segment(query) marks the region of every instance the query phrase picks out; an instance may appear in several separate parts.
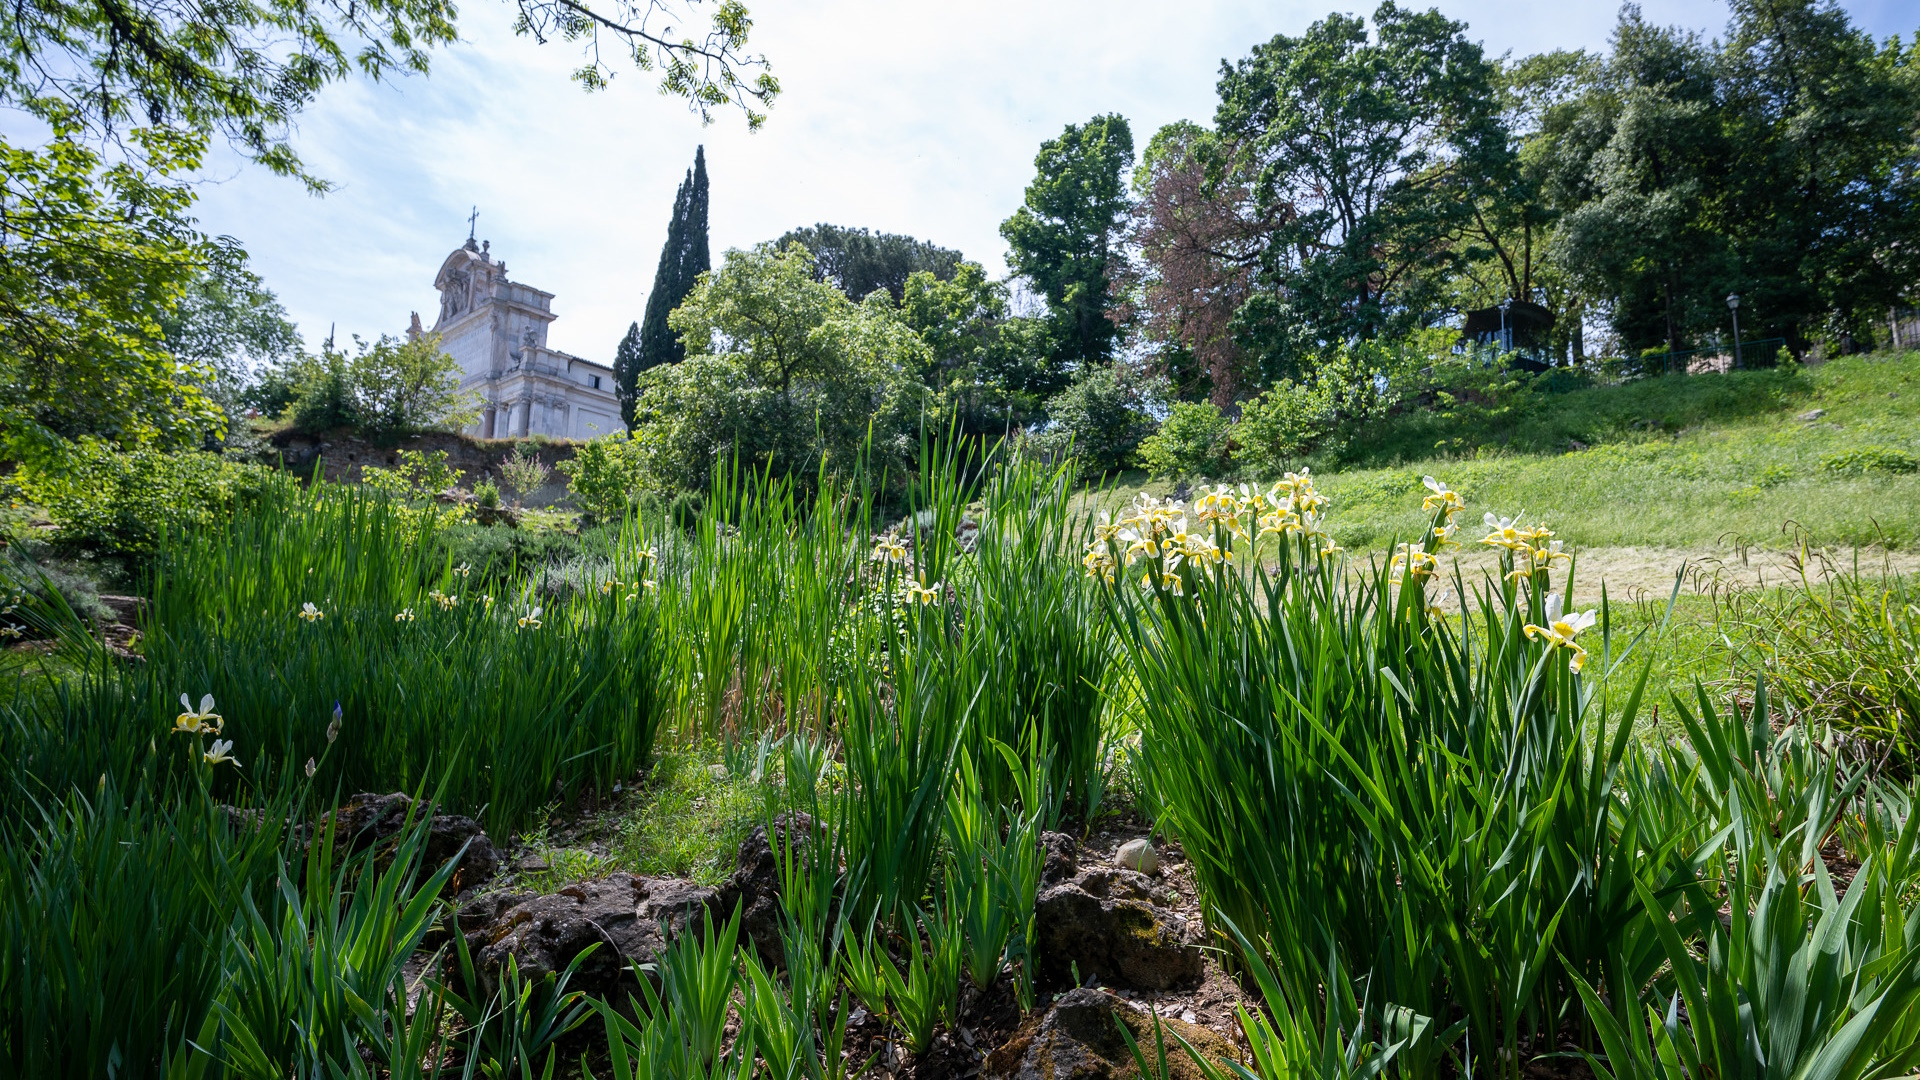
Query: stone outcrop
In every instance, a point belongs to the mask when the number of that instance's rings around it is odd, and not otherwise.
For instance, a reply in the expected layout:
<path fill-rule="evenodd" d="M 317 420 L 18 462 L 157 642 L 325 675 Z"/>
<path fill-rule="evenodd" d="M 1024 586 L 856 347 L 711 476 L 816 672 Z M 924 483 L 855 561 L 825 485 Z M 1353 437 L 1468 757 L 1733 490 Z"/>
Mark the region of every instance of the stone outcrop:
<path fill-rule="evenodd" d="M 500 869 L 500 854 L 476 821 L 466 815 L 432 814 L 421 866 L 429 874 L 466 849 L 447 892 L 454 894 L 488 882 Z M 323 825 L 330 822 L 339 829 L 336 843 L 354 852 L 384 844 L 391 845 L 405 824 L 414 800 L 406 794 L 356 794 L 343 806 L 322 818 Z"/>
<path fill-rule="evenodd" d="M 1131 1080 L 1142 1075 L 1115 1021 L 1123 1022 L 1151 1063 L 1155 1056 L 1155 1019 L 1100 991 L 1083 988 L 1061 994 L 1037 1020 L 1029 1020 L 1012 1039 L 988 1056 L 982 1075 L 1013 1080 Z M 1217 1033 L 1182 1021 L 1162 1018 L 1159 1022 L 1167 1049 L 1168 1071 L 1175 1080 L 1198 1080 L 1202 1075 L 1174 1035 L 1184 1037 L 1205 1056 L 1222 1062 L 1236 1059 L 1233 1047 Z"/>
<path fill-rule="evenodd" d="M 776 819 L 771 840 L 766 826 L 757 826 L 743 843 L 737 855 L 735 871 L 718 892 L 716 911 L 723 917 L 730 917 L 737 906 L 740 912 L 742 939 L 752 943 L 765 963 L 775 966 L 784 964 L 781 936 L 781 897 L 780 866 L 783 855 L 797 834 L 802 839 L 817 826 L 805 813 L 793 812 Z"/>
<path fill-rule="evenodd" d="M 679 935 L 698 930 L 718 908 L 717 891 L 675 879 L 651 878 L 621 873 L 593 881 L 575 883 L 548 895 L 488 898 L 468 904 L 458 918 L 481 978 L 491 987 L 510 956 L 514 958 L 522 975 L 535 978 L 561 971 L 592 946 L 599 945 L 574 974 L 568 988 L 601 995 L 639 992 L 631 977 L 632 965 L 649 963 Z"/>
<path fill-rule="evenodd" d="M 1035 911 L 1041 980 L 1050 985 L 1072 984 L 1076 972 L 1081 983 L 1097 980 L 1104 985 L 1159 991 L 1197 982 L 1202 977 L 1202 956 L 1198 946 L 1198 928 L 1158 903 L 1171 897 L 1158 892 L 1152 879 L 1130 870 L 1097 866 L 1041 891 Z"/>

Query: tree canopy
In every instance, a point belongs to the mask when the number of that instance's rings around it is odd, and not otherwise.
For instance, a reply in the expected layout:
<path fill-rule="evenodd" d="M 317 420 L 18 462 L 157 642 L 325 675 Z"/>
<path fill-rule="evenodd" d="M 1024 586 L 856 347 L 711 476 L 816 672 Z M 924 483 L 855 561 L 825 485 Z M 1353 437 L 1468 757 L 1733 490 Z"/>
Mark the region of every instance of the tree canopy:
<path fill-rule="evenodd" d="M 917 273 L 927 273 L 940 280 L 951 279 L 963 262 L 962 253 L 903 235 L 872 232 L 865 228 L 847 228 L 823 223 L 790 231 L 774 242 L 781 249 L 795 242 L 806 248 L 813 257 L 816 276 L 840 289 L 851 299 L 860 301 L 877 289 L 884 289 L 897 304 L 903 299 L 908 278 Z"/>
<path fill-rule="evenodd" d="M 1063 374 L 1067 365 L 1105 363 L 1111 359 L 1120 328 L 1108 315 L 1113 305 L 1108 275 L 1115 261 L 1122 220 L 1128 208 L 1126 179 L 1135 161 L 1131 128 L 1123 116 L 1111 114 L 1095 117 L 1083 125 L 1068 125 L 1060 137 L 1043 143 L 1035 159 L 1036 176 L 1026 189 L 1023 204 L 999 229 L 1010 246 L 1009 264 L 1045 297 L 1051 329 L 1054 369 Z"/>
<path fill-rule="evenodd" d="M 859 304 L 816 276 L 811 255 L 797 243 L 781 249 L 765 243 L 749 251 L 729 250 L 721 267 L 705 276 L 670 317 L 688 352 L 683 363 L 654 367 L 641 374 L 637 384 L 634 436 L 650 479 L 663 488 L 701 488 L 715 463 L 730 459 L 806 481 L 822 469 L 849 474 L 864 458 L 875 471 L 902 475 L 925 399 L 915 375 L 931 366 L 928 348 L 882 292 Z"/>

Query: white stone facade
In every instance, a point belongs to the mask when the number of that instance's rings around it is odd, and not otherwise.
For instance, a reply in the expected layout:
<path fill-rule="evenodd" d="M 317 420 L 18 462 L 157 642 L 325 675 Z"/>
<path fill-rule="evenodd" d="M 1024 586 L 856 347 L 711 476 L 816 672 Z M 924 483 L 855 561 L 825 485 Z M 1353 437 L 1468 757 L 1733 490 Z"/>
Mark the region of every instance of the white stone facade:
<path fill-rule="evenodd" d="M 465 433 L 485 439 L 540 435 L 585 440 L 623 430 L 611 366 L 546 347 L 553 294 L 507 279 L 505 262 L 492 260 L 488 245 L 476 245 L 471 238 L 446 258 L 433 283 L 440 294 L 440 311 L 430 332 L 440 335 L 441 347 L 459 362 L 464 373 L 460 387 L 475 396 L 479 418 Z M 409 336 L 423 332 L 416 312 Z"/>

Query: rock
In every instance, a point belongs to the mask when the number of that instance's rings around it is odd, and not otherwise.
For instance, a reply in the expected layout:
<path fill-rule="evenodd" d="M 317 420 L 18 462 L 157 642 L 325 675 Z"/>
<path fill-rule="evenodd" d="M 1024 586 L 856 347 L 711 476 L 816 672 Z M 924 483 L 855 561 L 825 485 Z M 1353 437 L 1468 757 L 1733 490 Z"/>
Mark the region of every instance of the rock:
<path fill-rule="evenodd" d="M 716 909 L 716 891 L 679 880 L 615 874 L 605 879 L 571 884 L 556 893 L 525 898 L 503 908 L 496 900 L 491 913 L 472 904 L 459 915 L 462 928 L 481 923 L 466 936 L 483 980 L 491 990 L 510 956 L 516 959 L 521 974 L 535 978 L 563 969 L 596 942 L 600 947 L 579 967 L 568 988 L 601 995 L 638 989 L 631 982 L 631 964 L 649 962 L 677 936 L 699 926 Z"/>
<path fill-rule="evenodd" d="M 1202 957 L 1191 926 L 1154 903 L 1159 898 L 1151 879 L 1131 870 L 1097 868 L 1082 872 L 1072 880 L 1042 890 L 1035 910 L 1040 979 L 1053 986 L 1072 981 L 1076 968 L 1082 981 L 1097 977 L 1105 984 L 1156 991 L 1197 982 L 1202 976 Z"/>
<path fill-rule="evenodd" d="M 1827 414 L 1827 410 L 1818 408 L 1802 413 L 1798 415 L 1798 419 L 1805 422 L 1813 422 L 1819 420 Z"/>
<path fill-rule="evenodd" d="M 455 894 L 488 881 L 499 871 L 500 854 L 476 821 L 465 815 L 433 814 L 421 868 L 430 873 L 465 849 L 464 858 L 449 884 L 449 892 Z M 383 795 L 363 793 L 354 795 L 346 805 L 323 817 L 321 823 L 333 822 L 353 852 L 393 840 L 405 823 L 413 800 L 401 792 Z"/>
<path fill-rule="evenodd" d="M 708 767 L 708 771 L 710 779 L 716 782 L 724 782 L 728 780 L 730 775 L 726 764 L 713 764 Z"/>
<path fill-rule="evenodd" d="M 1039 841 L 1045 852 L 1040 881 L 1043 888 L 1058 884 L 1078 873 L 1077 844 L 1070 834 L 1059 832 L 1043 832 Z"/>
<path fill-rule="evenodd" d="M 1154 1055 L 1155 1020 L 1100 991 L 1085 988 L 1072 990 L 1055 999 L 1051 1007 L 1023 1026 L 1011 1040 L 987 1057 L 982 1075 L 1020 1080 L 1130 1080 L 1141 1075 L 1114 1019 L 1124 1022 L 1145 1054 Z M 1163 1019 L 1158 1022 L 1168 1050 L 1168 1071 L 1175 1080 L 1197 1080 L 1203 1075 L 1180 1046 L 1175 1034 L 1188 1040 L 1207 1057 L 1219 1062 L 1237 1060 L 1233 1047 L 1218 1033 L 1181 1021 Z"/>
<path fill-rule="evenodd" d="M 549 861 L 543 856 L 536 852 L 531 852 L 518 857 L 511 866 L 512 870 L 517 873 L 543 873 L 552 869 Z"/>
<path fill-rule="evenodd" d="M 769 838 L 766 826 L 757 826 L 742 844 L 737 855 L 735 872 L 719 889 L 716 911 L 724 917 L 730 917 L 736 906 L 741 910 L 741 937 L 752 942 L 765 963 L 772 965 L 784 965 L 780 931 L 781 915 L 780 857 Z M 784 849 L 795 832 L 804 834 L 814 829 L 813 820 L 805 813 L 792 812 L 774 821 L 775 836 Z"/>
<path fill-rule="evenodd" d="M 1131 840 L 1120 846 L 1115 861 L 1121 867 L 1147 875 L 1155 875 L 1159 866 L 1159 858 L 1150 840 L 1143 838 Z"/>

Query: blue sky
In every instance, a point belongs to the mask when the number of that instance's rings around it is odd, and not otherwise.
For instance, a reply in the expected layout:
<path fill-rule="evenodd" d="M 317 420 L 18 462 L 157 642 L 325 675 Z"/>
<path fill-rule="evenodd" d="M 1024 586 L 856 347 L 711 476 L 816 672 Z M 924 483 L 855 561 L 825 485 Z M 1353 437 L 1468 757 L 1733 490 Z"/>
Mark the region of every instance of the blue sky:
<path fill-rule="evenodd" d="M 608 361 L 619 337 L 644 309 L 676 185 L 704 142 L 712 181 L 711 234 L 714 253 L 776 237 L 788 228 L 822 221 L 913 235 L 961 250 L 997 274 L 1005 270 L 998 225 L 1018 204 L 1039 142 L 1094 114 L 1117 111 L 1130 119 L 1139 146 L 1163 123 L 1211 118 L 1218 65 L 1277 33 L 1296 33 L 1334 8 L 1329 0 L 1165 4 L 1140 0 L 987 0 L 942 4 L 876 0 L 748 0 L 755 22 L 751 45 L 770 58 L 785 90 L 760 133 L 729 113 L 707 128 L 639 71 L 622 72 L 607 91 L 587 95 L 566 78 L 581 56 L 576 46 L 514 37 L 505 0 L 476 0 L 461 6 L 463 41 L 437 56 L 431 76 L 335 85 L 303 116 L 295 143 L 310 165 L 338 188 L 320 199 L 256 167 L 215 159 L 198 210 L 204 229 L 239 238 L 313 346 L 336 324 L 340 337 L 402 331 L 416 309 L 430 326 L 438 302 L 430 282 L 443 257 L 466 238 L 469 207 L 479 206 L 478 231 L 516 279 L 556 294 L 553 347 Z M 1603 46 L 1619 9 L 1614 3 L 1444 0 L 1437 5 L 1495 53 Z M 1920 17 L 1906 0 L 1852 0 L 1844 7 L 1875 35 L 1913 34 Z M 1726 7 L 1702 0 L 1645 0 L 1648 18 L 1715 33 L 1726 24 Z"/>

